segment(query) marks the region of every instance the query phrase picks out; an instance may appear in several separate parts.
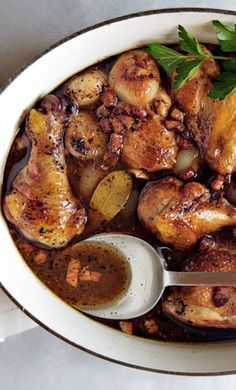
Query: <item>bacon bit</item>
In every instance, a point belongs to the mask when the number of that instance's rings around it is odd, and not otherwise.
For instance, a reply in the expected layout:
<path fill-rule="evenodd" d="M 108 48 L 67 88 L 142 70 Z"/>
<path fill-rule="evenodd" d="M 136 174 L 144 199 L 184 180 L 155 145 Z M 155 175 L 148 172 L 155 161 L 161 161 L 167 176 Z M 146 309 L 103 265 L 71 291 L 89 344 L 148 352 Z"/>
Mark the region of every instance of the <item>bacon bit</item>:
<path fill-rule="evenodd" d="M 108 146 L 109 151 L 114 154 L 117 155 L 119 155 L 121 147 L 122 147 L 123 143 L 123 136 L 119 134 L 114 133 L 112 134 L 111 134 Z"/>
<path fill-rule="evenodd" d="M 121 135 L 126 131 L 125 126 L 119 119 L 115 117 L 116 118 L 112 118 L 111 121 L 113 129 L 114 132 L 118 134 L 122 134 Z"/>
<path fill-rule="evenodd" d="M 71 286 L 76 288 L 78 285 L 79 273 L 81 265 L 80 266 L 80 261 L 77 259 L 71 258 L 71 259 L 68 264 L 66 279 L 66 280 Z"/>
<path fill-rule="evenodd" d="M 39 166 L 37 162 L 33 160 L 32 159 L 28 165 L 27 170 L 27 171 L 30 177 L 34 180 L 40 180 L 42 178 L 42 174 L 41 174 Z"/>
<path fill-rule="evenodd" d="M 182 122 L 184 118 L 184 113 L 178 109 L 176 108 L 174 108 L 171 113 L 170 116 L 173 119 L 177 121 L 181 121 Z"/>
<path fill-rule="evenodd" d="M 100 123 L 101 126 L 104 133 L 109 134 L 111 134 L 113 130 L 113 128 L 112 124 L 108 118 L 105 118 L 101 120 Z"/>
<path fill-rule="evenodd" d="M 101 277 L 102 276 L 100 272 L 94 271 L 90 271 L 86 268 L 88 267 L 84 267 L 79 274 L 79 279 L 80 281 L 93 282 L 99 282 L 99 281 Z"/>
<path fill-rule="evenodd" d="M 153 103 L 153 108 L 152 108 L 157 115 L 163 118 L 163 119 L 167 117 L 172 103 L 170 96 L 168 95 L 166 91 L 161 88 L 160 88 L 159 92 L 158 92 L 155 100 Z"/>
<path fill-rule="evenodd" d="M 214 191 L 219 191 L 222 187 L 224 183 L 225 179 L 225 177 L 221 175 L 217 175 L 210 183 L 211 187 Z"/>
<path fill-rule="evenodd" d="M 196 177 L 196 172 L 195 172 L 190 168 L 188 168 L 184 170 L 179 174 L 179 178 L 183 180 L 188 180 L 192 178 Z"/>
<path fill-rule="evenodd" d="M 101 167 L 102 170 L 105 171 L 109 170 L 111 166 L 112 169 L 113 168 L 115 167 L 119 160 L 119 156 L 112 154 L 108 151 L 106 151 L 103 159 L 103 163 Z"/>
<path fill-rule="evenodd" d="M 41 265 L 45 263 L 47 260 L 47 255 L 43 250 L 39 250 L 39 251 L 34 257 L 34 261 L 37 265 Z"/>
<path fill-rule="evenodd" d="M 139 119 L 143 119 L 147 116 L 147 112 L 144 108 L 138 107 L 133 106 L 131 109 L 131 112 L 133 116 L 139 118 Z"/>
<path fill-rule="evenodd" d="M 122 101 L 119 101 L 116 107 L 115 108 L 115 113 L 118 114 L 129 114 L 127 115 L 131 114 L 131 106 L 129 104 Z"/>
<path fill-rule="evenodd" d="M 117 116 L 119 117 L 118 118 L 123 124 L 127 129 L 131 128 L 132 124 L 133 126 L 134 120 L 131 116 L 122 114 L 121 114 Z"/>
<path fill-rule="evenodd" d="M 179 148 L 184 149 L 194 148 L 194 146 L 193 142 L 189 139 L 187 139 L 181 136 L 178 136 L 177 139 L 177 143 L 179 147 Z"/>
<path fill-rule="evenodd" d="M 113 107 L 117 104 L 118 100 L 118 99 L 114 92 L 111 88 L 107 87 L 104 87 L 101 97 L 101 100 L 106 108 Z"/>
<path fill-rule="evenodd" d="M 17 150 L 20 150 L 26 148 L 28 146 L 29 142 L 28 138 L 24 135 L 20 136 L 19 135 L 16 139 L 16 146 Z"/>
<path fill-rule="evenodd" d="M 18 182 L 15 186 L 16 190 L 25 196 L 26 198 L 31 199 L 32 194 L 32 190 L 31 187 L 30 187 L 24 182 Z"/>
<path fill-rule="evenodd" d="M 99 106 L 96 112 L 97 118 L 100 119 L 107 117 L 109 114 L 109 112 L 106 107 L 102 104 L 103 105 Z"/>
<path fill-rule="evenodd" d="M 120 328 L 122 331 L 123 332 L 129 335 L 132 335 L 133 333 L 133 323 L 129 321 L 119 321 L 119 324 Z"/>
<path fill-rule="evenodd" d="M 185 129 L 185 127 L 183 123 L 179 121 L 173 120 L 166 120 L 165 122 L 165 126 L 167 130 L 174 131 L 183 132 Z"/>
<path fill-rule="evenodd" d="M 158 325 L 156 323 L 154 319 L 150 318 L 151 319 L 147 319 L 144 321 L 144 325 L 149 334 L 153 334 L 157 333 L 159 329 L 158 330 Z"/>

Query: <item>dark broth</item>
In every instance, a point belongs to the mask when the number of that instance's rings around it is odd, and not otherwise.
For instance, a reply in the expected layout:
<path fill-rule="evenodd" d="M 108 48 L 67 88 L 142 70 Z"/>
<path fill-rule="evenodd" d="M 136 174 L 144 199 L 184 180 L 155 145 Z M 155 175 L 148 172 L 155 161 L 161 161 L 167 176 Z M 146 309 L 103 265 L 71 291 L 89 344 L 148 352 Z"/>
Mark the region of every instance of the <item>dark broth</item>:
<path fill-rule="evenodd" d="M 68 263 L 68 260 L 72 259 L 79 262 L 81 275 L 74 295 L 76 298 L 75 306 L 89 308 L 105 306 L 114 302 L 118 299 L 125 293 L 130 282 L 130 270 L 129 265 L 122 253 L 111 245 L 93 242 L 86 243 L 84 242 L 67 249 L 58 256 L 58 261 L 64 263 Z M 91 278 L 91 280 L 85 280 Z"/>

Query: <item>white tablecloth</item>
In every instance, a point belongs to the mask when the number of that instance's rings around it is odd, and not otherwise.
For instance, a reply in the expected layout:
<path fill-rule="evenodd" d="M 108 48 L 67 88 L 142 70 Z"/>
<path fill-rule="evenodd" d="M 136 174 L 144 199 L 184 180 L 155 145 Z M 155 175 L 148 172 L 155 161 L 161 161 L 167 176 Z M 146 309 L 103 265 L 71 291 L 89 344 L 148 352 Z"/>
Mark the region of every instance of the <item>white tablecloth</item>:
<path fill-rule="evenodd" d="M 75 389 L 79 388 L 88 390 L 93 389 L 104 390 L 112 388 L 114 390 L 123 389 L 148 390 L 157 389 L 168 390 L 172 389 L 191 390 L 207 388 L 209 390 L 221 390 L 225 388 L 229 390 L 236 390 L 236 376 L 210 377 L 206 378 L 171 376 L 144 372 L 116 365 L 91 356 L 72 347 L 38 327 L 8 338 L 0 344 L 0 390 L 50 390 Z M 211 7 L 236 10 L 236 0 L 195 1 L 125 0 L 35 0 L 0 0 L 0 85 L 4 83 L 19 67 L 46 48 L 63 37 L 94 23 L 117 16 L 142 10 L 171 7 Z M 16 330 L 13 324 L 17 326 L 17 331 L 31 328 L 35 325 L 21 313 L 19 314 L 14 306 L 0 294 L 0 335 L 12 335 Z M 3 318 L 8 320 L 7 333 L 5 328 L 3 333 Z"/>

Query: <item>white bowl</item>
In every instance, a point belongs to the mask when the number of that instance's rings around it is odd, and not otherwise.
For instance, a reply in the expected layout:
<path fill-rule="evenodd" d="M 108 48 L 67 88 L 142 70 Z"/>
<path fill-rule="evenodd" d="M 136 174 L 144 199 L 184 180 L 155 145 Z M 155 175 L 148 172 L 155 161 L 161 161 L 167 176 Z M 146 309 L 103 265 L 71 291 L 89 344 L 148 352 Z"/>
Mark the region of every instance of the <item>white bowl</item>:
<path fill-rule="evenodd" d="M 236 341 L 203 343 L 165 343 L 127 335 L 99 323 L 78 312 L 62 301 L 40 282 L 22 259 L 10 235 L 2 213 L 0 219 L 1 244 L 0 273 L 0 281 L 8 295 L 32 318 L 47 329 L 75 346 L 110 360 L 134 367 L 166 373 L 203 375 L 231 373 L 236 372 Z M 215 43 L 215 36 L 211 24 L 212 19 L 219 19 L 223 22 L 236 24 L 236 13 L 229 11 L 206 10 L 200 9 L 172 9 L 145 12 L 120 18 L 100 24 L 77 33 L 54 46 L 32 63 L 19 72 L 8 84 L 0 96 L 0 127 L 1 131 L 0 154 L 0 176 L 2 181 L 6 158 L 24 112 L 30 107 L 41 97 L 49 92 L 73 74 L 107 57 L 156 40 L 163 43 L 177 42 L 177 25 L 182 24 L 201 41 Z"/>

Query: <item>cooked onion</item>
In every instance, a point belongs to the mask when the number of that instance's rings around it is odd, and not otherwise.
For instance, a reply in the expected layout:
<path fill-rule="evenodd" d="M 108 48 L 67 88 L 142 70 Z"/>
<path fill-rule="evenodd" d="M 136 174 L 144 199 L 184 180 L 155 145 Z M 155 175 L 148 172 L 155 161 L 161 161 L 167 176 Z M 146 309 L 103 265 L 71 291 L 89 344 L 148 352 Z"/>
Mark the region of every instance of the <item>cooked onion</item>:
<path fill-rule="evenodd" d="M 80 178 L 78 182 L 78 185 L 80 194 L 84 200 L 88 202 L 90 199 L 96 187 L 100 180 L 104 177 L 104 173 L 101 168 L 95 166 L 91 164 L 88 165 L 88 166 L 81 168 L 80 174 Z"/>
<path fill-rule="evenodd" d="M 102 88 L 106 81 L 106 77 L 104 73 L 99 70 L 91 70 L 78 75 L 75 77 L 69 80 L 65 86 L 65 90 L 67 94 L 71 95 L 79 105 L 81 107 L 87 106 L 87 105 L 95 103 L 99 100 L 99 98 Z"/>
<path fill-rule="evenodd" d="M 177 157 L 176 164 L 174 169 L 175 173 L 179 174 L 183 171 L 188 168 L 192 168 L 195 172 L 199 169 L 199 152 L 197 148 L 190 148 L 188 149 L 181 149 L 178 154 Z"/>

